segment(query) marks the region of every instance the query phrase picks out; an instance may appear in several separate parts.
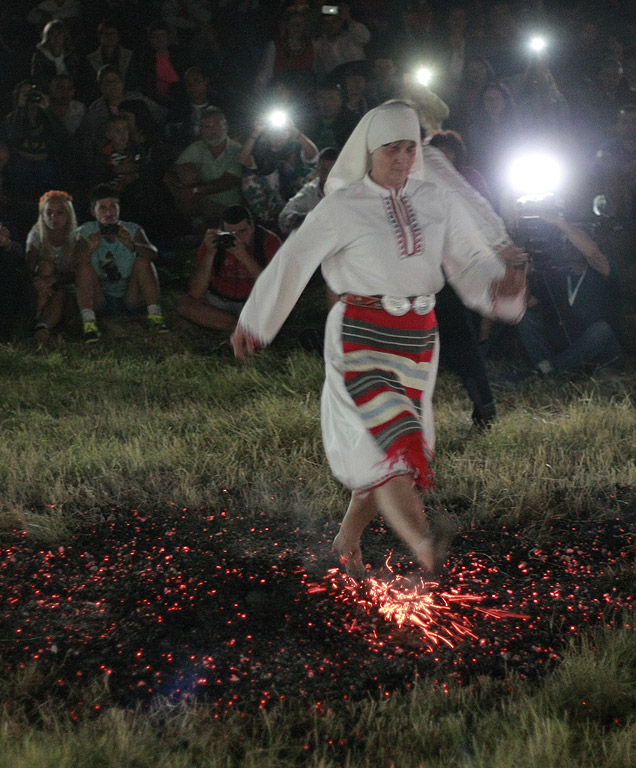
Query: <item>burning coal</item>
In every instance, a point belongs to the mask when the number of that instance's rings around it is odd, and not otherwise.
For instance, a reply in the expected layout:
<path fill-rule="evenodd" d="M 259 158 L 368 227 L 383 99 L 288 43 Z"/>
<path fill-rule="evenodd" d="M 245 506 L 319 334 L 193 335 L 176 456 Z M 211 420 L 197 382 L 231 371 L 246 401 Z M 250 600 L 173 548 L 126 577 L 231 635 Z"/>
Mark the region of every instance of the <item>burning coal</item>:
<path fill-rule="evenodd" d="M 384 560 L 394 541 L 382 527 L 369 538 L 378 549 L 365 552 L 373 565 L 368 577 L 358 582 L 341 572 L 330 549 L 336 526 L 329 523 L 311 530 L 288 520 L 270 520 L 263 512 L 244 516 L 226 511 L 169 509 L 162 511 L 108 510 L 97 523 L 92 514 L 64 546 L 49 549 L 34 545 L 23 530 L 3 534 L 0 543 L 0 667 L 5 675 L 35 666 L 33 700 L 54 696 L 66 703 L 73 717 L 86 707 L 78 683 L 104 679 L 102 700 L 90 706 L 149 704 L 159 696 L 175 700 L 198 696 L 218 705 L 218 711 L 259 709 L 279 700 L 306 697 L 318 703 L 354 700 L 408 688 L 417 676 L 460 685 L 485 675 L 503 677 L 511 671 L 531 678 L 556 663 L 569 639 L 594 626 L 612 622 L 632 610 L 633 534 L 621 520 L 573 524 L 552 522 L 550 548 L 538 549 L 521 528 L 459 532 L 439 582 L 422 581 L 405 553 Z"/>

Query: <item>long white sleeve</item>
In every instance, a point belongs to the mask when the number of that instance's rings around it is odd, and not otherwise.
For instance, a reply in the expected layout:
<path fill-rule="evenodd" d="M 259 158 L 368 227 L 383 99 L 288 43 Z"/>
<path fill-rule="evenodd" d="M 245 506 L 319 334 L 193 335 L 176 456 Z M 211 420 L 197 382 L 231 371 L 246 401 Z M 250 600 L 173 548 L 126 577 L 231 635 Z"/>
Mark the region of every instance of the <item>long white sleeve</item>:
<path fill-rule="evenodd" d="M 515 296 L 495 298 L 493 286 L 504 277 L 506 270 L 505 264 L 498 256 L 490 244 L 485 241 L 483 233 L 472 218 L 462 198 L 457 193 L 447 192 L 447 205 L 449 225 L 444 249 L 443 266 L 447 279 L 456 290 L 465 305 L 477 311 L 483 315 L 511 323 L 519 322 L 525 311 L 525 290 Z"/>
<path fill-rule="evenodd" d="M 323 260 L 338 251 L 339 245 L 336 231 L 321 217 L 311 212 L 301 227 L 288 238 L 267 267 L 258 278 L 239 319 L 240 326 L 264 346 L 268 345 L 276 335 L 292 310 L 310 279 Z"/>

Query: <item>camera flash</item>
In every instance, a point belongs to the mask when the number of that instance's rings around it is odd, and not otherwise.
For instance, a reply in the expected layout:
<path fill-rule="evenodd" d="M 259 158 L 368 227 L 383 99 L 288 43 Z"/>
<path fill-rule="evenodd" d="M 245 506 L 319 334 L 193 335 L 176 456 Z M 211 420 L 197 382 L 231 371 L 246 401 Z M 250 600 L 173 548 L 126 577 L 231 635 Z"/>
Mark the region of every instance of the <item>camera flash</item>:
<path fill-rule="evenodd" d="M 426 67 L 421 67 L 416 71 L 415 76 L 418 82 L 422 85 L 427 86 L 430 82 L 432 78 L 432 70 Z"/>
<path fill-rule="evenodd" d="M 282 110 L 275 110 L 271 112 L 268 118 L 269 122 L 272 126 L 276 128 L 280 128 L 285 127 L 288 121 L 288 117 L 286 113 Z"/>
<path fill-rule="evenodd" d="M 534 52 L 539 53 L 544 51 L 547 46 L 547 42 L 545 38 L 540 36 L 533 36 L 530 41 L 530 47 Z"/>

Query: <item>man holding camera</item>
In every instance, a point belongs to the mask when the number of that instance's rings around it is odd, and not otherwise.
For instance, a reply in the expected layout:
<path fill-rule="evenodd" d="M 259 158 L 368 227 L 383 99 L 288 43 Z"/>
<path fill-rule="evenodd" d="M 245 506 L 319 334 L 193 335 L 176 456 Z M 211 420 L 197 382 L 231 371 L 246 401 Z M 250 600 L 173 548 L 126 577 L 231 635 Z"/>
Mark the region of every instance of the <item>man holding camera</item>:
<path fill-rule="evenodd" d="M 208 229 L 197 254 L 198 264 L 190 284 L 189 295 L 178 301 L 177 310 L 182 316 L 205 328 L 228 331 L 234 330 L 237 319 L 252 289 L 256 279 L 272 259 L 281 244 L 280 238 L 272 232 L 254 223 L 253 217 L 247 208 L 237 205 L 226 208 L 222 214 L 222 230 L 215 228 Z"/>
<path fill-rule="evenodd" d="M 623 356 L 619 340 L 622 335 L 622 313 L 620 295 L 619 278 L 613 265 L 584 231 L 555 214 L 544 212 L 538 218 L 551 229 L 553 237 L 547 238 L 545 252 L 535 256 L 530 296 L 526 314 L 517 327 L 522 341 L 535 372 L 542 376 L 589 366 L 620 368 L 623 362 Z"/>
<path fill-rule="evenodd" d="M 156 270 L 152 262 L 157 250 L 149 241 L 144 231 L 137 223 L 120 221 L 120 204 L 118 192 L 111 185 L 103 184 L 93 188 L 91 195 L 91 210 L 96 220 L 86 223 L 78 229 L 78 264 L 76 280 L 77 296 L 83 324 L 84 341 L 88 343 L 96 342 L 100 336 L 95 316 L 138 315 L 146 312 L 148 328 L 160 332 L 167 332 L 160 305 L 160 289 Z"/>

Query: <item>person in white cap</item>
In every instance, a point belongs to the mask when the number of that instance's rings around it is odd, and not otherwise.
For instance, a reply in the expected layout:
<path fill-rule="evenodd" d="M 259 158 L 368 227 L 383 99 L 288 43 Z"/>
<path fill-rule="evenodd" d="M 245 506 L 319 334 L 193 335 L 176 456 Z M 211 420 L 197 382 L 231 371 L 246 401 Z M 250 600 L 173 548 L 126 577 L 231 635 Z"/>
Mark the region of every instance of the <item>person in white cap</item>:
<path fill-rule="evenodd" d="M 333 544 L 348 572 L 359 577 L 365 573 L 360 546 L 361 532 L 379 511 L 425 569 L 434 571 L 439 557 L 419 492 L 432 485 L 430 467 L 434 446 L 432 399 L 438 360 L 435 296 L 447 278 L 467 306 L 507 322 L 518 322 L 525 312 L 526 277 L 525 254 L 517 251 L 504 263 L 475 222 L 478 214 L 440 173 L 427 180 L 424 170 L 418 116 L 410 104 L 392 100 L 366 113 L 345 145 L 328 178 L 325 197 L 287 241 L 260 276 L 240 316 L 232 341 L 235 354 L 241 360 L 272 341 L 318 265 L 328 286 L 340 297 L 328 314 L 324 350 L 326 373 L 321 406 L 321 425 L 326 455 L 334 475 L 352 491 L 352 499 Z"/>

